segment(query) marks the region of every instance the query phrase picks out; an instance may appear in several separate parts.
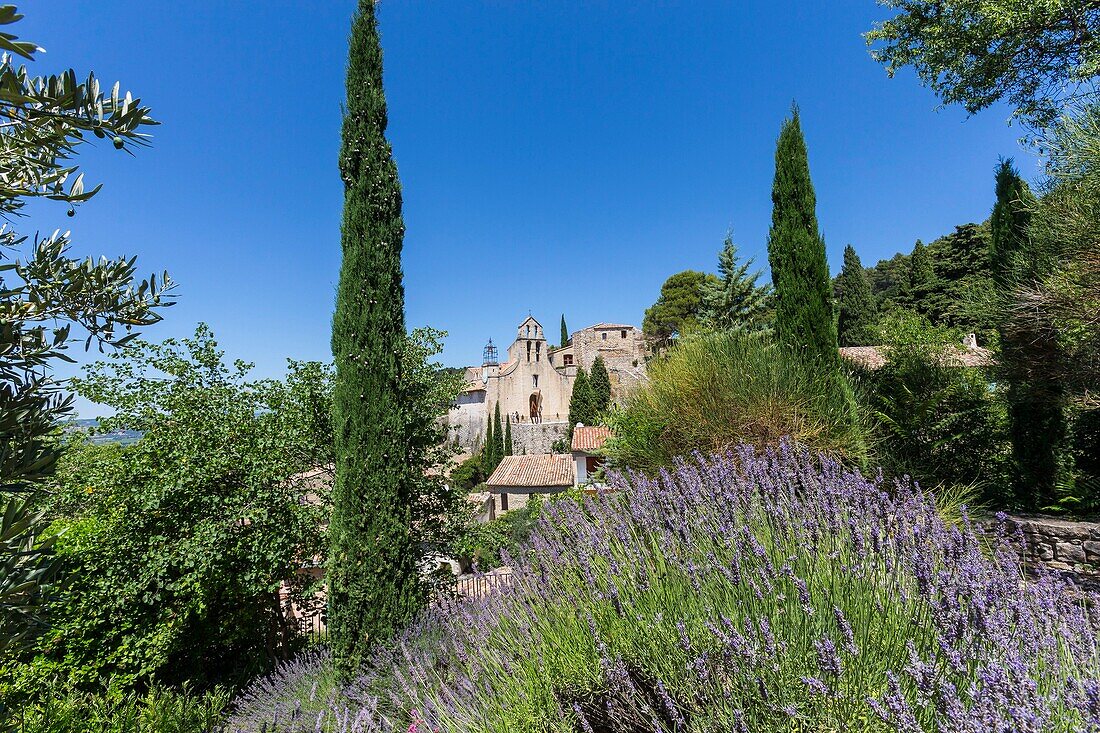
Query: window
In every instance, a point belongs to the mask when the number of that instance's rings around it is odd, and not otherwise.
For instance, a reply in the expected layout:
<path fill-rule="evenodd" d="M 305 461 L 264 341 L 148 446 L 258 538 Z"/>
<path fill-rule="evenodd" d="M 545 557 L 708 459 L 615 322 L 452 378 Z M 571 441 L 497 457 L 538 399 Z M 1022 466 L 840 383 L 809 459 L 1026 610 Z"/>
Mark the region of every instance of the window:
<path fill-rule="evenodd" d="M 541 349 L 541 342 L 536 342 L 535 347 L 535 359 L 537 363 L 539 360 Z"/>
<path fill-rule="evenodd" d="M 622 339 L 626 339 L 627 337 L 627 332 L 626 330 L 622 330 L 621 333 L 621 337 Z"/>
<path fill-rule="evenodd" d="M 538 389 L 538 376 L 539 375 L 536 374 L 532 375 L 532 389 Z"/>
<path fill-rule="evenodd" d="M 530 362 L 531 358 L 531 343 L 529 340 L 527 343 L 527 361 Z"/>
<path fill-rule="evenodd" d="M 573 354 L 563 354 L 563 366 L 573 366 Z"/>
<path fill-rule="evenodd" d="M 607 339 L 607 332 L 602 332 L 602 339 L 606 341 Z"/>

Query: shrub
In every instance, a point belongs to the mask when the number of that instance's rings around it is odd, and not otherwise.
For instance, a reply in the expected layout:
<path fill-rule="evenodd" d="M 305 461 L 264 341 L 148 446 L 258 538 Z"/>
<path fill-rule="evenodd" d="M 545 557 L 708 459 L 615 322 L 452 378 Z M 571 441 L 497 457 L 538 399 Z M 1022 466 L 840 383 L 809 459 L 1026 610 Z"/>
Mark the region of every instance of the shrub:
<path fill-rule="evenodd" d="M 484 482 L 487 477 L 483 467 L 483 457 L 480 452 L 466 459 L 453 470 L 450 475 L 450 482 L 455 488 L 470 491 L 480 484 Z"/>
<path fill-rule="evenodd" d="M 526 505 L 521 508 L 508 511 L 500 517 L 484 523 L 471 523 L 457 540 L 452 551 L 453 556 L 466 567 L 474 565 L 480 570 L 487 570 L 499 567 L 504 564 L 504 557 L 513 556 L 518 552 L 521 544 L 526 541 L 540 513 L 542 502 L 538 495 L 531 495 Z"/>
<path fill-rule="evenodd" d="M 935 490 L 972 486 L 984 500 L 1003 506 L 1012 499 L 1008 491 L 1010 448 L 1005 410 L 984 368 L 960 368 L 956 358 L 962 335 L 952 330 L 935 328 L 918 315 L 900 312 L 885 318 L 882 329 L 889 359 L 880 369 L 860 373 L 860 396 L 874 420 L 874 442 L 876 457 L 889 475 L 909 475 L 926 487 Z"/>
<path fill-rule="evenodd" d="M 616 438 L 608 445 L 608 455 L 614 464 L 645 471 L 672 464 L 673 458 L 696 451 L 717 452 L 741 443 L 773 446 L 786 435 L 801 444 L 859 462 L 867 456 L 864 430 L 847 384 L 835 377 L 831 367 L 819 369 L 814 363 L 795 358 L 767 335 L 726 332 L 701 334 L 682 338 L 665 359 L 650 361 L 647 385 L 630 397 L 624 408 L 610 416 Z"/>
<path fill-rule="evenodd" d="M 209 733 L 220 723 L 229 701 L 229 692 L 222 688 L 201 694 L 186 688 L 178 689 L 155 687 L 142 694 L 122 691 L 114 686 L 93 693 L 63 689 L 39 696 L 36 701 L 13 713 L 8 721 L 12 730 L 21 733 Z M 0 730 L 7 730 L 1 723 Z"/>
<path fill-rule="evenodd" d="M 309 693 L 325 666 L 317 657 L 257 685 L 240 700 L 227 726 L 235 731 L 298 730 L 307 723 L 333 731 L 352 719 L 361 730 L 518 731 L 1065 731 L 1096 730 L 1100 723 L 1098 646 L 1087 610 L 1062 582 L 1047 574 L 1023 583 L 1014 545 L 999 530 L 985 534 L 967 521 L 949 526 L 913 484 L 869 479 L 828 457 L 814 458 L 785 445 L 763 454 L 746 447 L 725 455 L 683 463 L 658 479 L 635 479 L 615 495 L 550 505 L 516 567 L 512 588 L 418 620 L 395 644 L 377 649 L 357 682 L 337 697 Z"/>

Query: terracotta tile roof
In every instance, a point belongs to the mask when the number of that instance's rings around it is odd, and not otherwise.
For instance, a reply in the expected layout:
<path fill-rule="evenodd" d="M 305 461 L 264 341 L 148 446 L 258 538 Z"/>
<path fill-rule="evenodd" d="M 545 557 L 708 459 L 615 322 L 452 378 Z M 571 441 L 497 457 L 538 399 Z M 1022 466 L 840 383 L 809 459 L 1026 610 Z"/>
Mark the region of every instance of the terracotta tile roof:
<path fill-rule="evenodd" d="M 477 382 L 470 382 L 466 384 L 463 388 L 462 392 L 470 392 L 485 391 L 485 386 L 479 381 Z"/>
<path fill-rule="evenodd" d="M 574 463 L 570 455 L 560 455 L 545 454 L 541 455 L 521 455 L 505 456 L 486 482 L 489 487 L 566 487 L 574 485 Z"/>
<path fill-rule="evenodd" d="M 603 426 L 597 426 L 593 427 L 576 427 L 573 434 L 571 450 L 575 452 L 583 452 L 590 453 L 602 448 L 606 441 L 611 435 L 610 428 Z"/>
<path fill-rule="evenodd" d="M 842 357 L 849 360 L 866 369 L 875 370 L 880 368 L 886 364 L 888 347 L 878 346 L 861 346 L 859 347 L 841 347 L 839 351 Z M 953 352 L 943 360 L 950 366 L 979 367 L 991 366 L 996 362 L 990 350 L 979 347 L 954 347 Z"/>

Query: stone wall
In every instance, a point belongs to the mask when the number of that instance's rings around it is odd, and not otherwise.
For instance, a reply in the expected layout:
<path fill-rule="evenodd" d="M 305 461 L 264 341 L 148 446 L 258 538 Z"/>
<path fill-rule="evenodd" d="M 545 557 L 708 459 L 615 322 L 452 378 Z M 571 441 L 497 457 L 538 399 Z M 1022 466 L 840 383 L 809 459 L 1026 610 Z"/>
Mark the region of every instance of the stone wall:
<path fill-rule="evenodd" d="M 1010 529 L 1018 529 L 1022 532 L 1027 548 L 1027 561 L 1041 563 L 1053 569 L 1100 577 L 1100 523 L 1078 522 L 1043 516 L 1012 516 L 1007 519 Z"/>
<path fill-rule="evenodd" d="M 524 423 L 512 425 L 513 454 L 526 454 L 530 455 L 551 453 L 551 447 L 556 440 L 565 438 L 568 428 L 568 421 L 557 421 L 538 424 Z"/>

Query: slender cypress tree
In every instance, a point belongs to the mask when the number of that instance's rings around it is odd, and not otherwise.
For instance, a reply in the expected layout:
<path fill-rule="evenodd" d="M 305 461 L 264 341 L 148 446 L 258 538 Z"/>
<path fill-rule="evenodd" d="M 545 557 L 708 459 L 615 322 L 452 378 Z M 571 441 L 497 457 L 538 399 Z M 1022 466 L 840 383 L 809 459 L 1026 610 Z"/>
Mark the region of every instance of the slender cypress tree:
<path fill-rule="evenodd" d="M 495 453 L 496 443 L 494 429 L 493 416 L 488 417 L 488 423 L 486 431 L 485 441 L 482 452 L 482 458 L 483 472 L 488 476 L 492 473 L 499 461 Z"/>
<path fill-rule="evenodd" d="M 340 673 L 347 678 L 360 664 L 366 650 L 407 622 L 420 607 L 425 597 L 417 573 L 417 555 L 411 527 L 411 499 L 415 479 L 405 467 L 410 442 L 406 436 L 401 387 L 401 356 L 406 338 L 401 260 L 403 234 L 402 199 L 396 166 L 386 139 L 387 113 L 383 89 L 382 56 L 373 0 L 361 0 L 351 29 L 346 84 L 347 96 L 339 164 L 345 195 L 342 229 L 342 262 L 332 334 L 332 347 L 336 370 L 334 396 L 336 475 L 329 535 L 328 626 L 334 659 Z"/>
<path fill-rule="evenodd" d="M 569 345 L 571 339 L 566 325 L 566 321 L 562 313 L 560 326 L 561 330 L 560 336 L 561 340 L 560 345 L 563 347 Z"/>
<path fill-rule="evenodd" d="M 843 266 L 836 283 L 838 295 L 838 339 L 841 346 L 862 346 L 873 345 L 879 341 L 875 326 L 877 321 L 877 306 L 873 295 L 869 278 L 854 248 L 850 244 L 845 247 Z"/>
<path fill-rule="evenodd" d="M 509 456 L 514 455 L 514 448 L 512 436 L 512 432 L 510 418 L 509 414 L 505 419 L 504 455 Z"/>
<path fill-rule="evenodd" d="M 594 399 L 594 406 L 597 413 L 604 413 L 610 405 L 611 391 L 610 377 L 602 357 L 598 355 L 594 361 L 589 377 L 589 381 Z"/>
<path fill-rule="evenodd" d="M 738 262 L 737 248 L 733 241 L 732 233 L 727 233 L 719 258 L 719 281 L 709 285 L 704 293 L 704 321 L 706 325 L 719 330 L 732 330 L 748 332 L 762 331 L 768 328 L 768 314 L 771 298 L 771 288 L 767 285 L 761 286 L 757 285 L 761 272 L 757 271 L 750 272 L 753 262 L 752 257 L 742 263 Z"/>
<path fill-rule="evenodd" d="M 776 164 L 772 195 L 773 211 L 768 243 L 769 260 L 775 293 L 775 330 L 780 340 L 807 357 L 839 368 L 837 335 L 830 290 L 830 281 L 824 243 L 820 234 L 816 214 L 816 198 L 809 170 L 807 152 L 796 105 L 789 119 L 784 121 L 777 143 L 775 158 Z"/>
<path fill-rule="evenodd" d="M 1058 347 L 1047 344 L 1042 335 L 1020 327 L 1004 304 L 1010 302 L 1015 288 L 1033 283 L 1039 275 L 1037 253 L 1031 251 L 1029 230 L 1034 197 L 1009 160 L 1002 160 L 997 169 L 996 178 L 997 201 L 991 216 L 991 237 L 990 252 L 994 281 L 999 291 L 1002 306 L 996 315 L 1001 344 L 1000 373 L 1006 385 L 1010 435 L 1017 474 L 1016 491 L 1020 501 L 1029 509 L 1040 509 L 1054 502 L 1061 467 L 1059 459 L 1067 439 L 1065 387 L 1049 372 L 1050 350 Z"/>
<path fill-rule="evenodd" d="M 506 454 L 505 449 L 504 433 L 499 401 L 498 401 L 495 407 L 493 422 L 494 436 L 494 470 Z"/>

